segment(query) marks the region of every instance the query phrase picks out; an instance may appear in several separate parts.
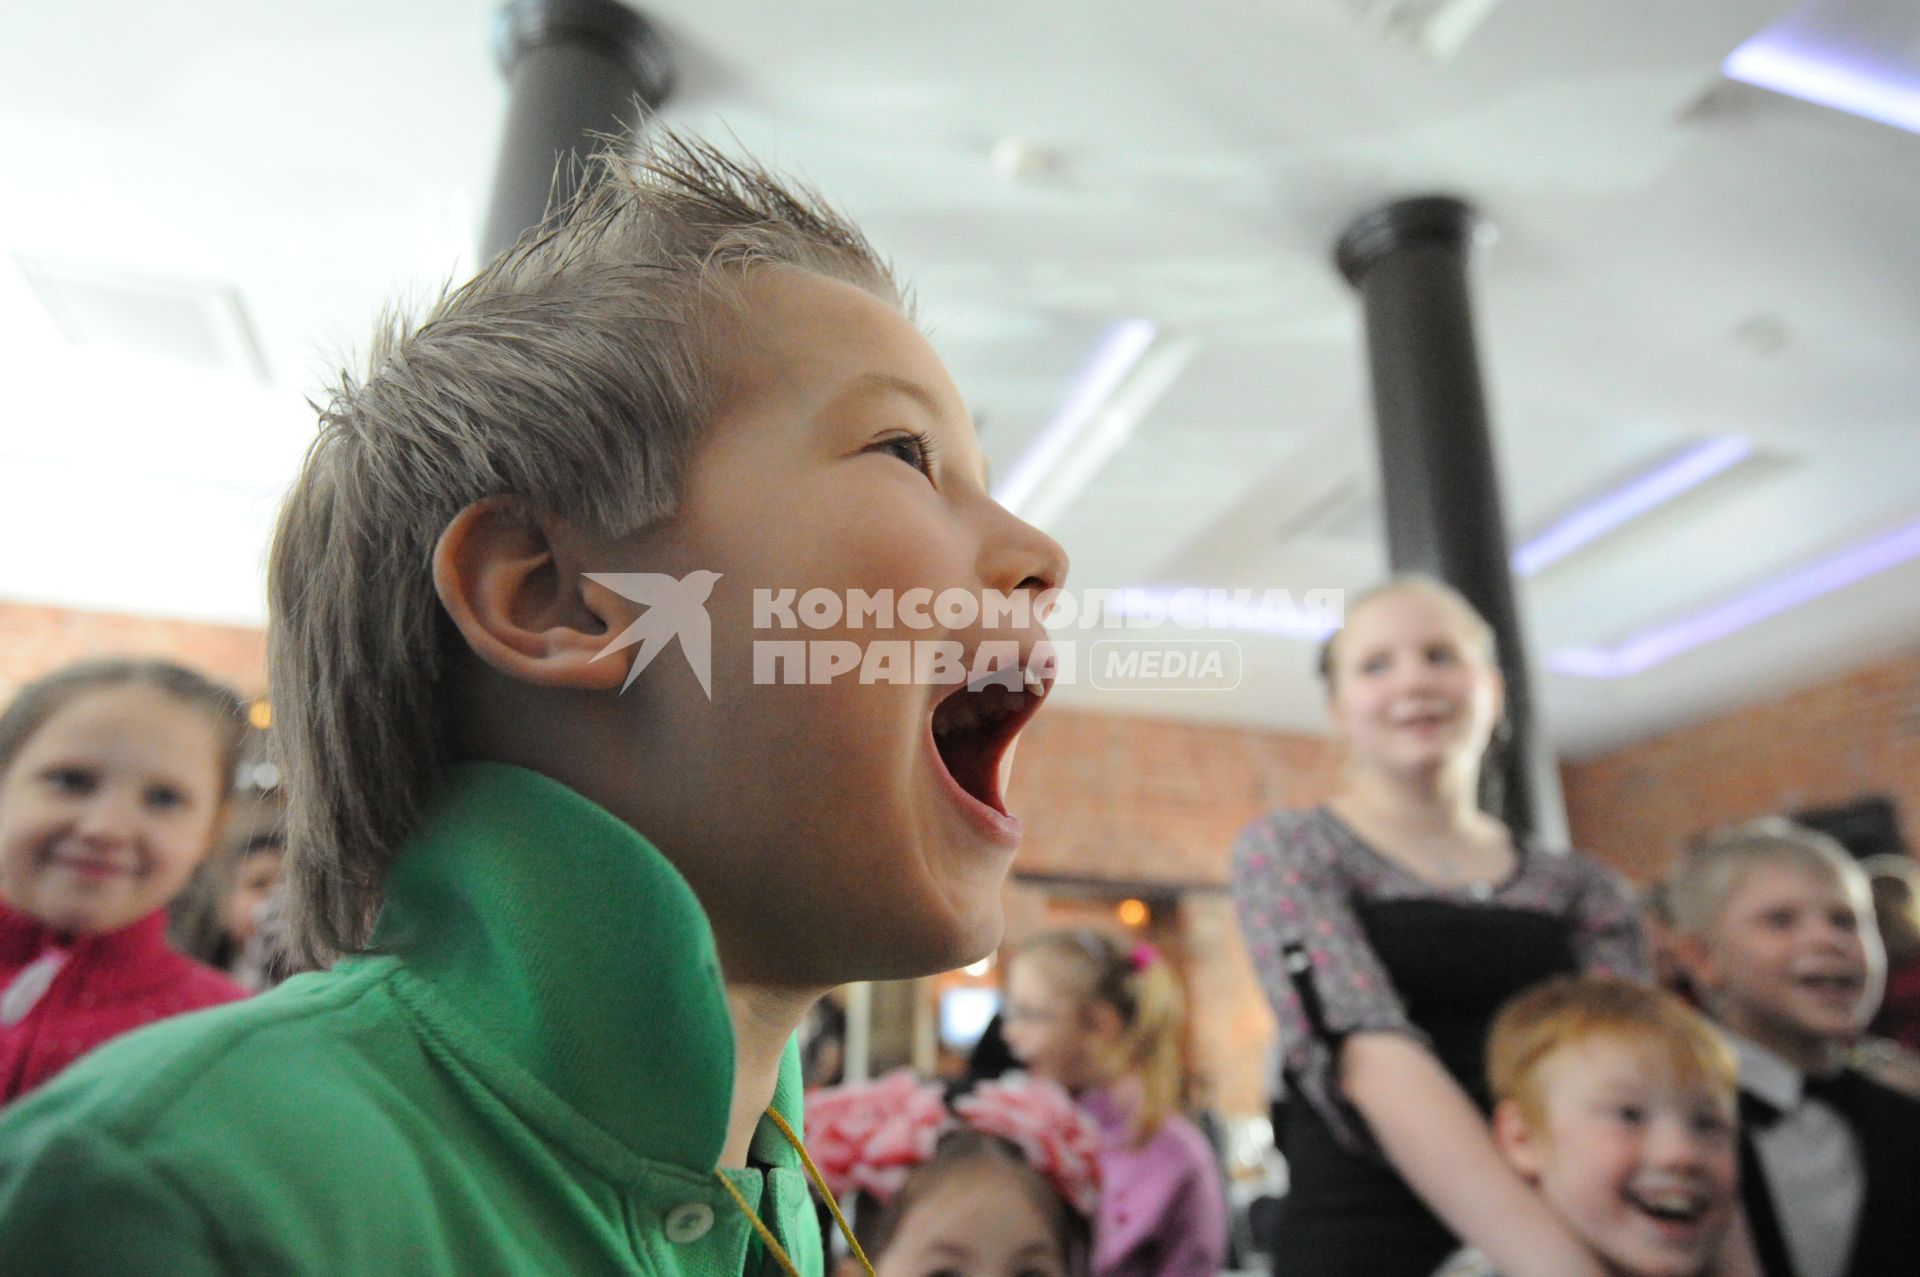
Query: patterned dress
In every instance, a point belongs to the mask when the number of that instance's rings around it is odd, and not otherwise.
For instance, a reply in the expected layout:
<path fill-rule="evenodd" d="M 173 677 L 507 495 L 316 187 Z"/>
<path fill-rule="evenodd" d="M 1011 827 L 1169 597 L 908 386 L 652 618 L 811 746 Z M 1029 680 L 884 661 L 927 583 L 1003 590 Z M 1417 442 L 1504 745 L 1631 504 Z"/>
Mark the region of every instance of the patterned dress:
<path fill-rule="evenodd" d="M 1483 1111 L 1489 1107 L 1484 1078 L 1484 1036 L 1495 1012 L 1511 996 L 1551 975 L 1587 970 L 1647 979 L 1650 961 L 1630 896 L 1622 881 L 1588 858 L 1522 845 L 1514 870 L 1502 882 L 1455 888 L 1436 885 L 1374 849 L 1326 808 L 1271 813 L 1245 829 L 1234 847 L 1234 892 L 1251 959 L 1276 1015 L 1283 1076 L 1290 1097 L 1276 1135 L 1289 1166 L 1291 1186 L 1274 1240 L 1280 1273 L 1311 1273 L 1319 1277 L 1426 1277 L 1460 1244 L 1382 1157 L 1364 1120 L 1339 1090 L 1337 1070 L 1339 1043 L 1355 1032 L 1397 1032 L 1427 1047 Z"/>

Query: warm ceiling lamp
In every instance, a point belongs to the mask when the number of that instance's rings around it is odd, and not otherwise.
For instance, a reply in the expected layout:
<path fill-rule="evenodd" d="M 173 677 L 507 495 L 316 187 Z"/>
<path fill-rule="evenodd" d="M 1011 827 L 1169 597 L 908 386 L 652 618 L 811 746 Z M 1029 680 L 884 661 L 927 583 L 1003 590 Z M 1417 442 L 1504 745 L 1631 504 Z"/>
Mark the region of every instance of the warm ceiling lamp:
<path fill-rule="evenodd" d="M 1148 921 L 1150 914 L 1148 906 L 1139 899 L 1129 898 L 1119 903 L 1116 912 L 1121 923 L 1129 927 L 1139 927 Z"/>

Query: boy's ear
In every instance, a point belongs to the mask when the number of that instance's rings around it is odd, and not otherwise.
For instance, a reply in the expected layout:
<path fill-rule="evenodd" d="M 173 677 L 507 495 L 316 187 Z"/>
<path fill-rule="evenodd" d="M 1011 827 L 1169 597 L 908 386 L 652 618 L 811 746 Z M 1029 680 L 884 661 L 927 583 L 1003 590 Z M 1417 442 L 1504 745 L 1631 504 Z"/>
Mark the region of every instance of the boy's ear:
<path fill-rule="evenodd" d="M 1496 1105 L 1492 1120 L 1492 1137 L 1496 1148 L 1522 1178 L 1533 1179 L 1538 1177 L 1543 1161 L 1541 1148 L 1518 1102 L 1507 1098 Z"/>
<path fill-rule="evenodd" d="M 595 659 L 632 616 L 618 615 L 625 600 L 585 578 L 594 539 L 566 520 L 538 513 L 514 497 L 489 497 L 469 505 L 452 519 L 435 546 L 432 564 L 436 594 L 468 647 L 489 666 L 517 680 L 544 686 L 585 690 L 617 690 L 626 676 L 626 661 Z"/>
<path fill-rule="evenodd" d="M 1672 951 L 1694 986 L 1704 993 L 1717 987 L 1720 981 L 1718 966 L 1714 959 L 1711 947 L 1696 935 L 1675 932 L 1671 941 Z"/>

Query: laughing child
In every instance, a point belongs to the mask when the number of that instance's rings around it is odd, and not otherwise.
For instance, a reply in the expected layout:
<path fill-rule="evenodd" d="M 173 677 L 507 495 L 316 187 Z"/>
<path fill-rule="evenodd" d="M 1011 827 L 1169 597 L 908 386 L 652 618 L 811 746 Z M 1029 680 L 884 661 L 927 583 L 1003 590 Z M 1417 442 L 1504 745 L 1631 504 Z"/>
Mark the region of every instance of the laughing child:
<path fill-rule="evenodd" d="M 637 160 L 610 160 L 591 195 L 375 347 L 369 374 L 339 384 L 282 515 L 271 557 L 270 678 L 290 800 L 288 872 L 303 949 L 338 963 L 244 1005 L 137 1035 L 95 1056 L 0 1123 L 0 1272 L 337 1273 L 819 1272 L 821 1248 L 797 1145 L 801 1075 L 792 1032 L 821 992 L 844 981 L 930 974 L 990 953 L 1001 933 L 1000 888 L 1020 835 L 1000 796 L 1012 740 L 1045 693 L 1029 666 L 1008 688 L 840 677 L 796 682 L 764 658 L 754 632 L 780 591 L 943 591 L 1032 600 L 1062 582 L 1063 552 L 991 499 L 965 399 L 904 311 L 896 283 L 853 225 L 752 165 L 659 133 Z M 995 640 L 1031 660 L 1044 632 L 863 618 L 769 640 L 942 642 L 968 654 Z"/>
<path fill-rule="evenodd" d="M 245 724 L 236 694 L 183 667 L 161 660 L 105 659 L 69 666 L 29 682 L 0 716 L 0 1105 L 43 1085 L 83 1055 L 110 1039 L 163 1018 L 242 999 L 249 991 L 168 946 L 166 908 L 219 844 Z"/>
<path fill-rule="evenodd" d="M 1610 977 L 1557 977 L 1522 994 L 1503 1008 L 1490 1034 L 1488 1058 L 1495 1144 L 1511 1167 L 1539 1192 L 1545 1205 L 1588 1247 L 1611 1277 L 1700 1277 L 1721 1254 L 1736 1215 L 1736 1075 L 1732 1053 L 1707 1023 L 1672 996 L 1645 985 Z M 1495 1270 L 1475 1251 L 1464 1251 L 1443 1267 L 1437 1277 L 1486 1277 Z"/>
<path fill-rule="evenodd" d="M 1692 982 L 1740 1058 L 1742 1195 L 1760 1266 L 1768 1277 L 1869 1277 L 1913 1270 L 1920 1241 L 1920 1103 L 1846 1066 L 1846 1056 L 1879 1005 L 1885 962 L 1873 916 L 1869 883 L 1863 869 L 1833 839 L 1773 817 L 1717 832 L 1690 849 L 1674 877 L 1672 899 Z"/>

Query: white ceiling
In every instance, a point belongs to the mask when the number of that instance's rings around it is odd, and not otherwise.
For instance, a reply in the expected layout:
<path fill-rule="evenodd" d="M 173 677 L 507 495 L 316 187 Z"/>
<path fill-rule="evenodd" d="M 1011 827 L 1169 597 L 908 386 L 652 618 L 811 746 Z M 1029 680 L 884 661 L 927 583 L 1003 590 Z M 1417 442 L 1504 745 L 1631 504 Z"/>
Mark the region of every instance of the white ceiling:
<path fill-rule="evenodd" d="M 855 215 L 918 287 L 922 318 L 973 400 L 997 474 L 1012 469 L 1113 322 L 1144 317 L 1192 356 L 1124 445 L 1053 522 L 1083 587 L 1360 588 L 1384 573 L 1358 306 L 1328 260 L 1342 226 L 1385 198 L 1439 190 L 1470 197 L 1500 231 L 1476 271 L 1481 336 L 1515 541 L 1689 443 L 1721 434 L 1752 440 L 1758 459 L 1527 581 L 1522 596 L 1534 652 L 1610 645 L 1920 514 L 1920 136 L 1721 80 L 1726 55 L 1788 12 L 1775 0 L 1510 0 L 1494 7 L 1450 60 L 1434 61 L 1346 17 L 1349 0 L 979 0 L 936 6 L 873 0 L 660 0 L 645 7 L 675 41 L 683 83 L 666 115 L 809 178 Z M 261 558 L 276 499 L 313 427 L 305 401 L 364 340 L 377 309 L 472 268 L 505 98 L 488 46 L 495 0 L 213 0 L 167 7 L 108 0 L 9 15 L 0 58 L 0 173 L 0 597 L 237 622 L 262 618 Z M 1823 678 L 1916 642 L 1918 560 L 1622 680 L 1540 675 L 1546 721 L 1563 751 L 1586 753 Z M 1069 704 L 1311 729 L 1321 721 L 1305 640 L 1225 633 L 1240 645 L 1246 677 L 1234 693 L 1064 693 Z M 133 338 L 148 354 L 68 342 L 27 273 L 65 270 L 148 282 Z M 1827 0 L 1789 18 L 1804 33 L 1920 79 L 1920 10 L 1902 0 Z M 1019 143 L 1040 172 L 1001 176 Z M 237 314 L 259 349 L 231 342 Z"/>

